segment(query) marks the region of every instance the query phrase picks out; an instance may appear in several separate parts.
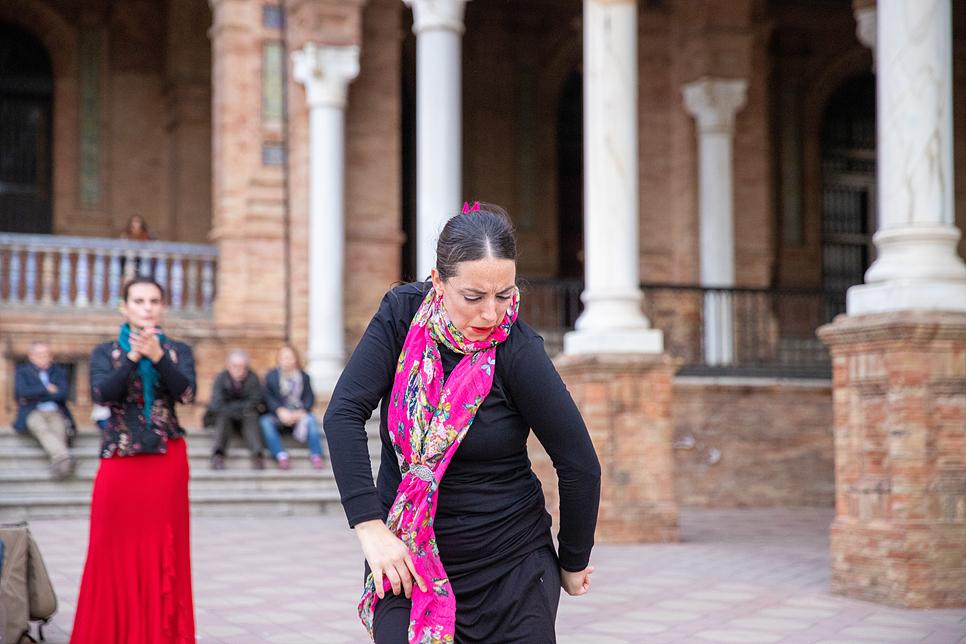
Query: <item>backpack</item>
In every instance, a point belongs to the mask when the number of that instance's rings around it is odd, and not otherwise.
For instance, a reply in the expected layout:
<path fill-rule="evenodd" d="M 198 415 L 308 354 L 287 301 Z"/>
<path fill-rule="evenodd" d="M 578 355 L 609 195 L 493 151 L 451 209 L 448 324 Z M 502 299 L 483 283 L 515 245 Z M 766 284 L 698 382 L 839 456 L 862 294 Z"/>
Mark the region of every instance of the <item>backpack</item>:
<path fill-rule="evenodd" d="M 30 633 L 30 621 L 39 621 L 38 636 L 40 641 L 44 641 L 42 628 L 57 610 L 57 600 L 38 547 L 25 523 L 0 525 L 0 539 L 4 547 L 3 561 L 0 570 L 0 602 L 5 607 L 6 626 L 0 633 L 0 644 L 20 644 L 25 641 L 37 642 Z"/>

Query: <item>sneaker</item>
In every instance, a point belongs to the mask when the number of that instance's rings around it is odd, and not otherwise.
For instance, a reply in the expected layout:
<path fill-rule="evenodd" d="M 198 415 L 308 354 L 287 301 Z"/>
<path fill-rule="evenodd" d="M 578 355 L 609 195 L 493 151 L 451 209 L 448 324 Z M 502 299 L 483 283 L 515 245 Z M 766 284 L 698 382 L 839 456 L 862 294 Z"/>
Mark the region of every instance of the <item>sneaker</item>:
<path fill-rule="evenodd" d="M 225 460 L 223 455 L 219 454 L 213 454 L 211 462 L 211 470 L 225 470 Z"/>
<path fill-rule="evenodd" d="M 258 456 L 251 459 L 251 470 L 263 470 L 264 468 L 263 458 L 260 456 Z"/>
<path fill-rule="evenodd" d="M 324 468 L 324 464 L 323 460 L 321 456 L 313 453 L 310 457 L 311 462 L 313 469 L 320 470 Z"/>
<path fill-rule="evenodd" d="M 287 455 L 280 455 L 277 460 L 278 469 L 283 470 L 290 470 L 291 466 L 289 458 Z"/>

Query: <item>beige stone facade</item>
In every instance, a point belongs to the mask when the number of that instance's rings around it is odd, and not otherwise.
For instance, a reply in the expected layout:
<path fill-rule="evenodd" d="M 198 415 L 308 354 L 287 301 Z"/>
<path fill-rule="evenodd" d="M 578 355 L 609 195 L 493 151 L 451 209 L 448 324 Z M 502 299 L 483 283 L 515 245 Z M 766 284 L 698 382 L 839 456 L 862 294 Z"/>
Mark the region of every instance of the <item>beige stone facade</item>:
<path fill-rule="evenodd" d="M 49 133 L 50 183 L 38 187 L 50 200 L 48 233 L 115 240 L 132 214 L 143 216 L 158 241 L 210 245 L 218 249 L 211 306 L 199 312 L 171 312 L 166 331 L 193 344 L 198 357 L 200 404 L 230 348 L 245 348 L 259 372 L 271 367 L 277 345 L 290 340 L 304 354 L 310 347 L 311 120 L 306 87 L 293 79 L 291 54 L 308 46 L 359 46 L 359 74 L 349 81 L 344 111 L 344 341 L 350 353 L 389 286 L 416 276 L 417 43 L 411 10 L 399 0 L 188 0 L 140 1 L 4 0 L 0 5 L 0 26 L 38 43 L 50 60 Z M 734 283 L 736 287 L 834 292 L 838 300 L 769 299 L 757 313 L 761 329 L 740 321 L 738 356 L 754 348 L 771 360 L 816 344 L 814 330 L 844 308 L 844 288 L 859 283 L 875 255 L 875 85 L 873 53 L 857 36 L 856 12 L 876 7 L 874 0 L 640 0 L 637 4 L 637 118 L 639 162 L 639 279 L 642 284 L 694 288 L 701 282 L 699 138 L 695 118 L 685 105 L 682 88 L 703 78 L 747 82 L 746 98 L 735 114 L 733 140 Z M 631 360 L 620 368 L 590 359 L 568 364 L 568 381 L 602 452 L 623 450 L 610 467 L 603 524 L 612 539 L 674 540 L 677 504 L 713 507 L 832 504 L 835 486 L 839 518 L 835 535 L 837 587 L 845 592 L 876 577 L 871 563 L 848 558 L 871 537 L 854 518 L 841 486 L 854 484 L 857 456 L 832 439 L 832 394 L 827 376 L 818 383 L 730 384 L 697 371 L 673 383 L 669 364 L 700 362 L 703 292 L 645 290 L 645 314 L 664 332 L 666 355 L 645 368 Z M 462 190 L 466 198 L 505 205 L 519 231 L 519 277 L 534 281 L 582 278 L 584 181 L 582 112 L 583 4 L 581 0 L 474 0 L 466 4 L 462 35 Z M 0 425 L 12 420 L 12 369 L 34 340 L 50 341 L 59 360 L 74 364 L 77 414 L 83 419 L 89 410 L 85 360 L 94 344 L 112 337 L 120 319 L 106 299 L 99 308 L 64 306 L 55 296 L 25 303 L 13 273 L 38 294 L 61 282 L 72 300 L 85 290 L 63 276 L 96 271 L 101 254 L 30 267 L 29 247 L 0 243 L 0 336 L 5 358 L 0 374 Z M 966 164 L 966 3 L 952 2 L 953 149 L 957 168 Z M 881 421 L 864 388 L 839 372 L 872 345 L 836 340 L 835 440 L 854 430 L 838 405 L 846 398 Z M 961 592 L 961 578 L 913 577 L 897 569 L 910 583 L 887 594 L 861 589 L 854 594 L 905 606 L 952 605 L 947 595 L 925 596 L 922 587 L 929 579 Z M 557 302 L 524 310 L 555 344 L 578 308 L 560 315 Z M 908 349 L 884 341 L 878 353 L 920 362 L 948 351 L 946 344 Z M 966 172 L 954 173 L 955 225 L 966 230 Z M 966 460 L 957 432 L 944 430 L 951 463 Z M 956 423 L 954 400 L 942 398 L 935 423 Z M 961 466 L 935 485 L 963 485 Z M 958 536 L 959 516 L 933 519 Z M 16 89 L 0 71 L 0 102 Z M 25 231 L 10 228 L 1 206 L 0 235 Z M 634 477 L 633 466 L 653 468 L 646 481 Z M 629 433 L 619 440 L 606 432 L 620 423 Z M 185 247 L 172 247 L 171 271 Z M 960 560 L 924 562 L 936 570 Z M 796 330 L 791 345 L 781 335 L 781 328 Z M 944 365 L 914 368 L 940 374 Z M 198 423 L 201 404 L 186 419 Z"/>

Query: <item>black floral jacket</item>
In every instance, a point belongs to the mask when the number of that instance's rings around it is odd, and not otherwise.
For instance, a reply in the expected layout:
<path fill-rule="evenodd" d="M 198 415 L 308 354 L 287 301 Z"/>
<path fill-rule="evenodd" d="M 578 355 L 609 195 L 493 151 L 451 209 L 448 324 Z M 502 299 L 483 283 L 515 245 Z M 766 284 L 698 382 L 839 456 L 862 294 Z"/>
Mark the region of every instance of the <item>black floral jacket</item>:
<path fill-rule="evenodd" d="M 168 339 L 163 344 L 164 356 L 154 365 L 159 374 L 149 428 L 142 409 L 144 401 L 142 381 L 138 373 L 138 364 L 129 359 L 117 340 L 98 345 L 92 354 L 90 362 L 90 379 L 93 402 L 109 407 L 111 414 L 101 440 L 101 458 L 139 454 L 165 453 L 167 440 L 184 436 L 184 430 L 179 424 L 174 407 L 176 402 L 187 404 L 193 401 L 196 389 L 196 380 L 193 355 L 189 345 Z"/>

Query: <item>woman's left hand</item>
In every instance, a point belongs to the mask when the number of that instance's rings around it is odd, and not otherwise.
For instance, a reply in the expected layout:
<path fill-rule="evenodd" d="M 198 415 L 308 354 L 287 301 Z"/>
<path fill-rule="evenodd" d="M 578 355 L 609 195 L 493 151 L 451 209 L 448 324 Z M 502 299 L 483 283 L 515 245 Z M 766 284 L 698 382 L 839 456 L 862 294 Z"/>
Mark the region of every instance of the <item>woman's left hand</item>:
<path fill-rule="evenodd" d="M 590 574 L 594 572 L 594 567 L 590 566 L 579 572 L 569 572 L 561 569 L 561 586 L 570 596 L 578 596 L 587 593 L 591 585 Z"/>

